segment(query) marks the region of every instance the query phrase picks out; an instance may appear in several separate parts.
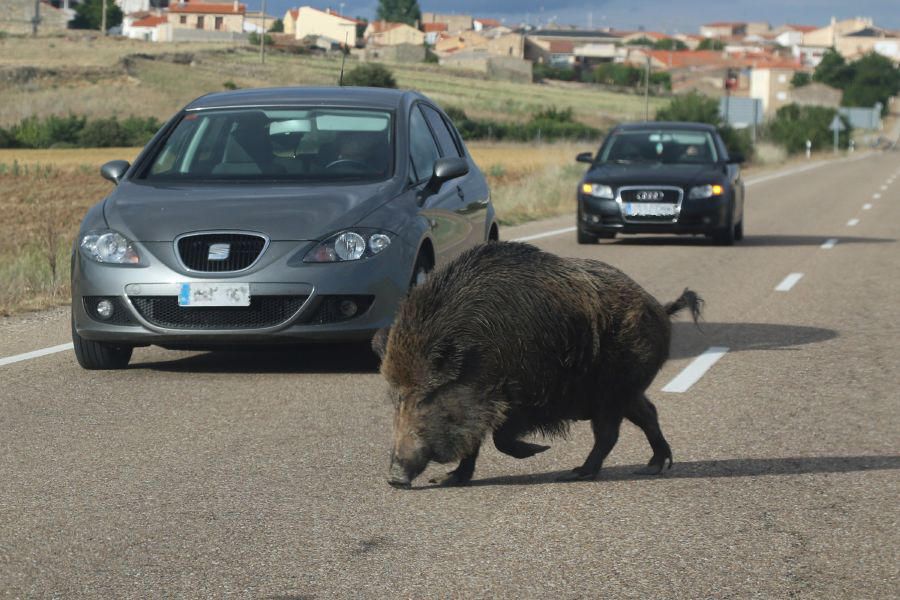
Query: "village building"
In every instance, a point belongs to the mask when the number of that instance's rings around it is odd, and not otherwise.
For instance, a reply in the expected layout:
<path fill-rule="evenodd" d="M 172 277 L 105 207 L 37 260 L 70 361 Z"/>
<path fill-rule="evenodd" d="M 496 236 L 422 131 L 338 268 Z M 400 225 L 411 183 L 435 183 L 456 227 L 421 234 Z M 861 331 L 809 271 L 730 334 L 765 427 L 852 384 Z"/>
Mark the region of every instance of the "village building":
<path fill-rule="evenodd" d="M 404 23 L 381 21 L 371 21 L 367 26 L 363 35 L 367 45 L 388 46 L 394 46 L 403 44 L 416 45 L 422 45 L 425 41 L 425 33 L 409 25 Z"/>
<path fill-rule="evenodd" d="M 304 6 L 287 11 L 284 18 L 285 30 L 287 34 L 289 25 L 296 40 L 302 40 L 307 37 L 316 38 L 323 38 L 335 44 L 355 46 L 357 35 L 357 25 L 361 25 L 361 21 L 341 15 L 329 9 L 321 10 L 308 6 Z"/>
<path fill-rule="evenodd" d="M 421 25 L 432 23 L 443 23 L 447 25 L 447 32 L 453 34 L 461 31 L 474 30 L 474 19 L 471 15 L 449 14 L 445 14 L 430 12 L 422 13 Z"/>

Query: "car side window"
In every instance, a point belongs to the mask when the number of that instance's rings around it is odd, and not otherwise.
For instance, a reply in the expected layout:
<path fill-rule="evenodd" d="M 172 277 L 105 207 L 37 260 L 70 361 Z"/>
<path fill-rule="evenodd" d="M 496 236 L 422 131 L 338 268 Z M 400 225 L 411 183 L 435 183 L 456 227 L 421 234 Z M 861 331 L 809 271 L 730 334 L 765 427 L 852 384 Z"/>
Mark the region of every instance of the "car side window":
<path fill-rule="evenodd" d="M 418 182 L 428 179 L 432 176 L 435 162 L 438 157 L 438 149 L 423 115 L 419 108 L 415 107 L 411 112 L 409 133 L 410 137 L 410 157 L 414 173 L 413 181 Z"/>
<path fill-rule="evenodd" d="M 453 136 L 444 120 L 438 112 L 429 106 L 422 105 L 421 107 L 434 133 L 440 147 L 442 157 L 460 157 L 462 156 Z"/>

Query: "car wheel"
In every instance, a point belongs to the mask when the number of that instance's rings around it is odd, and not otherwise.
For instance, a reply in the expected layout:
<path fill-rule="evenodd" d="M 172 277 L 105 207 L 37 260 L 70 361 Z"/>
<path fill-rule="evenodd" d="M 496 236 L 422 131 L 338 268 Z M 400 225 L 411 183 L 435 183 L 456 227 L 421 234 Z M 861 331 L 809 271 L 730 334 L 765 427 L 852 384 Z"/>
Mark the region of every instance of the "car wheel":
<path fill-rule="evenodd" d="M 409 287 L 411 289 L 425 282 L 429 273 L 433 267 L 430 260 L 425 253 L 420 253 L 418 257 L 417 257 Z"/>
<path fill-rule="evenodd" d="M 741 241 L 744 237 L 743 224 L 743 219 L 735 225 L 734 239 L 737 241 Z"/>
<path fill-rule="evenodd" d="M 729 246 L 733 245 L 735 241 L 735 226 L 732 225 L 723 229 L 713 232 L 712 237 L 713 241 L 716 245 Z"/>
<path fill-rule="evenodd" d="M 580 230 L 578 230 L 577 235 L 577 240 L 578 244 L 597 244 L 598 236 L 591 234 L 583 232 Z"/>
<path fill-rule="evenodd" d="M 112 370 L 125 368 L 128 364 L 133 352 L 133 346 L 112 344 L 84 339 L 76 332 L 73 321 L 72 326 L 72 340 L 77 361 L 82 368 L 90 370 Z"/>

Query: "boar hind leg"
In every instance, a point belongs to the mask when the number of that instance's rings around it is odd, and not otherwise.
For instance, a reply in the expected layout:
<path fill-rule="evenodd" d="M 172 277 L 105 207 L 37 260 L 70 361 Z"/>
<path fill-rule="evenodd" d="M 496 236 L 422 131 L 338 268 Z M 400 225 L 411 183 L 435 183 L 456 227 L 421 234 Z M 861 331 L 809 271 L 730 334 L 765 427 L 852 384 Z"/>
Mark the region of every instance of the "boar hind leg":
<path fill-rule="evenodd" d="M 493 434 L 493 441 L 497 450 L 512 457 L 520 459 L 528 458 L 546 450 L 550 448 L 550 446 L 534 444 L 517 439 L 520 429 L 508 421 L 495 430 Z"/>
<path fill-rule="evenodd" d="M 559 480 L 592 480 L 596 478 L 601 469 L 603 462 L 617 442 L 621 423 L 623 418 L 622 414 L 611 414 L 606 411 L 595 415 L 592 419 L 592 428 L 594 435 L 594 445 L 590 453 L 582 466 L 573 469 L 572 473 L 562 476 Z"/>
<path fill-rule="evenodd" d="M 672 467 L 672 452 L 661 431 L 655 406 L 647 399 L 645 395 L 641 394 L 636 402 L 627 405 L 625 413 L 626 418 L 643 430 L 653 451 L 653 455 L 646 467 L 638 471 L 637 474 L 653 475 L 661 473 L 668 462 L 668 468 Z"/>
<path fill-rule="evenodd" d="M 455 470 L 448 472 L 445 476 L 437 478 L 431 479 L 429 483 L 433 483 L 443 486 L 460 486 L 468 484 L 473 475 L 477 458 L 480 449 L 477 445 L 473 452 L 461 460 L 458 466 Z"/>

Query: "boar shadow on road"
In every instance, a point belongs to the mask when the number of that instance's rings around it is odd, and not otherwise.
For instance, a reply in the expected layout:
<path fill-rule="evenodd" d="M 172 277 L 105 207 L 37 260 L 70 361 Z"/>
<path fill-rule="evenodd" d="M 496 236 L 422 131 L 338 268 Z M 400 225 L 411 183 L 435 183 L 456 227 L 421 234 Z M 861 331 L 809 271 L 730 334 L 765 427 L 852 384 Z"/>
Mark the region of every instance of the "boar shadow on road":
<path fill-rule="evenodd" d="M 699 330 L 695 323 L 682 321 L 673 323 L 673 335 L 669 359 L 678 359 L 695 357 L 711 346 L 721 346 L 728 347 L 730 352 L 761 350 L 792 350 L 799 346 L 824 342 L 836 338 L 839 334 L 835 330 L 823 328 L 782 324 L 701 322 Z"/>
<path fill-rule="evenodd" d="M 379 360 L 367 343 L 354 344 L 327 344 L 296 346 L 292 345 L 257 347 L 247 347 L 240 350 L 225 350 L 211 351 L 168 360 L 141 363 L 136 361 L 128 368 L 170 372 L 224 373 L 335 373 L 359 374 L 378 373 Z"/>
<path fill-rule="evenodd" d="M 867 456 L 837 456 L 764 458 L 681 461 L 675 463 L 675 468 L 665 471 L 661 476 L 651 477 L 634 473 L 641 465 L 621 465 L 605 467 L 596 483 L 601 484 L 605 481 L 620 481 L 645 480 L 649 482 L 660 483 L 667 479 L 691 479 L 768 476 L 773 475 L 797 475 L 827 473 L 843 473 L 900 469 L 900 455 L 871 455 Z M 559 482 L 559 477 L 567 471 L 555 471 L 543 473 L 505 476 L 472 480 L 470 486 L 549 484 Z"/>

